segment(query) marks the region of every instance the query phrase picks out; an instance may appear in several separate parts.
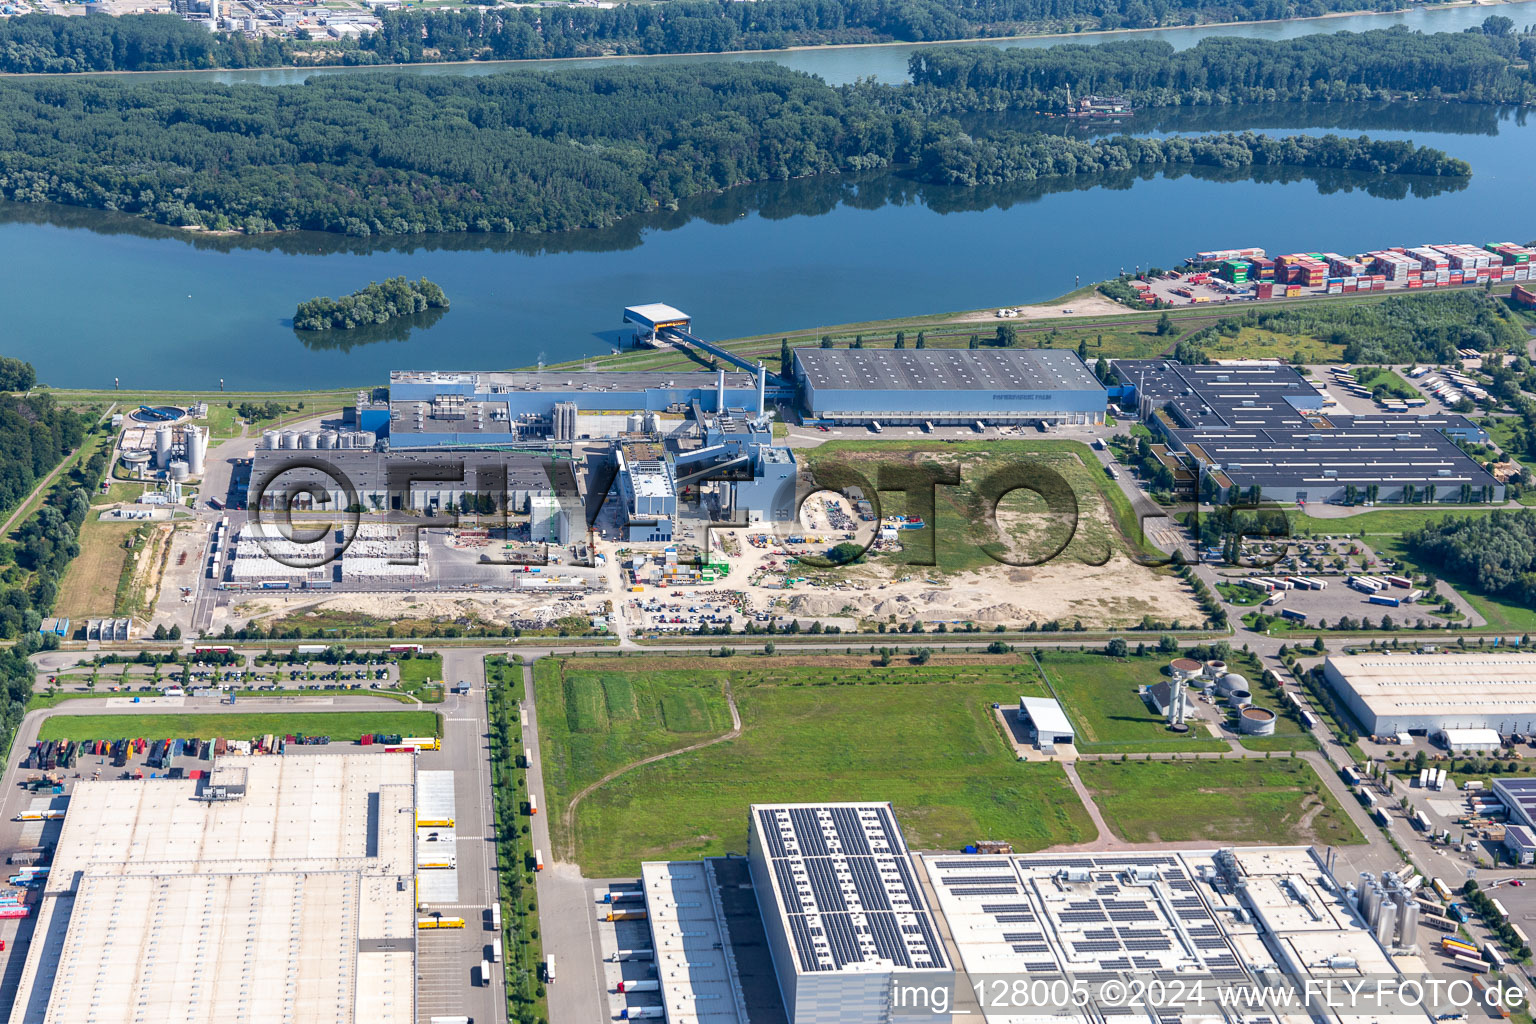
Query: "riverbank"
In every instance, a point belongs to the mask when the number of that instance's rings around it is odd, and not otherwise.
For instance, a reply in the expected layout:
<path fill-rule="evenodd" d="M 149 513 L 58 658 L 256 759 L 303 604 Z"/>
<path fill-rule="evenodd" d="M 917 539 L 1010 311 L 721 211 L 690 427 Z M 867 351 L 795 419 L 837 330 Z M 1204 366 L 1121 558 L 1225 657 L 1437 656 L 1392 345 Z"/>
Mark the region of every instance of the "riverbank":
<path fill-rule="evenodd" d="M 1494 8 L 1523 5 L 1533 0 L 1448 0 L 1442 4 L 1416 0 L 1408 10 L 1341 11 L 1296 18 L 1201 22 L 1197 24 L 1087 30 L 1079 32 L 1045 32 L 1000 36 L 974 36 L 950 39 L 913 41 L 899 40 L 871 43 L 812 44 L 770 49 L 691 51 L 664 53 L 610 54 L 556 58 L 535 58 L 366 64 L 358 65 L 297 64 L 256 67 L 217 67 L 134 71 L 128 70 L 45 73 L 0 73 L 0 80 L 207 75 L 212 74 L 258 74 L 266 72 L 331 73 L 469 68 L 514 70 L 525 67 L 577 66 L 619 62 L 628 63 L 673 60 L 749 59 L 808 53 L 852 53 L 907 48 L 976 45 L 1002 45 L 1040 41 L 1070 41 L 1145 34 L 1320 22 L 1347 18 L 1398 15 L 1415 11 L 1430 14 L 1469 8 Z"/>

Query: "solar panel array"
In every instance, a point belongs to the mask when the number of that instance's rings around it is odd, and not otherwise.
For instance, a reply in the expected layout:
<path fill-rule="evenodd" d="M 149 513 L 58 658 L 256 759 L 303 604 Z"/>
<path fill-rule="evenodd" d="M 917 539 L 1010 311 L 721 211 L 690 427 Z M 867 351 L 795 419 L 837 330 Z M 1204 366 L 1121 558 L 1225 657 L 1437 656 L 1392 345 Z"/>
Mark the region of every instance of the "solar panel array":
<path fill-rule="evenodd" d="M 918 887 L 901 834 L 887 805 L 755 807 L 757 830 L 776 882 L 777 898 L 803 972 L 838 971 L 851 964 L 887 963 L 896 968 L 941 969 L 947 965 L 935 924 Z M 1009 886 L 1000 894 L 1017 895 L 1016 887 Z"/>

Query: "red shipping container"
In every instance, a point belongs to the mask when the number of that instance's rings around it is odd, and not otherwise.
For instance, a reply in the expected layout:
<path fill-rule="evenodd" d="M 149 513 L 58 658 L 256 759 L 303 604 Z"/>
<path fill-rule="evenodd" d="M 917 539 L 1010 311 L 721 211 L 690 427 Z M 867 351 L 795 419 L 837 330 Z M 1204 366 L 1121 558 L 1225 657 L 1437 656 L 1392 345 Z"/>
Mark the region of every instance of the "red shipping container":
<path fill-rule="evenodd" d="M 373 742 L 373 738 L 372 734 L 363 734 L 359 741 L 361 745 L 370 746 Z"/>
<path fill-rule="evenodd" d="M 1384 290 L 1386 282 L 1383 280 L 1377 280 L 1372 283 L 1372 290 Z"/>
<path fill-rule="evenodd" d="M 1256 294 L 1259 299 L 1268 299 L 1273 297 L 1274 287 L 1273 283 L 1258 283 L 1256 286 Z"/>
<path fill-rule="evenodd" d="M 0 907 L 0 919 L 21 919 L 30 916 L 30 909 L 25 906 L 4 905 Z"/>
<path fill-rule="evenodd" d="M 1503 266 L 1489 267 L 1489 279 L 1496 282 L 1503 280 L 1504 270 Z"/>
<path fill-rule="evenodd" d="M 1418 279 L 1409 279 L 1406 286 L 1410 289 L 1419 288 L 1423 287 L 1423 282 Z"/>

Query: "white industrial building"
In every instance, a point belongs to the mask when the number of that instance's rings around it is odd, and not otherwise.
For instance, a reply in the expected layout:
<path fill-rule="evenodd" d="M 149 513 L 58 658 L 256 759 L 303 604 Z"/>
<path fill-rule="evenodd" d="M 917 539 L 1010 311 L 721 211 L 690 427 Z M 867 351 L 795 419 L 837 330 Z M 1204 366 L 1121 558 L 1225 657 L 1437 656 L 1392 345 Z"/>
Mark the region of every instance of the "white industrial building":
<path fill-rule="evenodd" d="M 1324 677 L 1369 734 L 1421 733 L 1428 735 L 1457 730 L 1492 730 L 1502 735 L 1536 732 L 1536 654 L 1450 652 L 1434 654 L 1397 654 L 1377 653 L 1328 657 L 1324 664 Z"/>
<path fill-rule="evenodd" d="M 749 855 L 751 874 L 789 1024 L 843 1024 L 892 1020 L 894 985 L 948 985 L 952 977 L 940 934 L 925 899 L 892 809 L 889 803 L 754 805 L 750 808 Z M 947 1014 L 924 1014 L 924 1020 L 947 1024 L 952 1018 Z"/>
<path fill-rule="evenodd" d="M 207 780 L 81 780 L 72 794 L 17 987 L 10 1024 L 184 1022 L 267 1024 L 415 1024 L 415 758 L 384 753 L 220 757 Z"/>
<path fill-rule="evenodd" d="M 959 984 L 960 1011 L 990 1024 L 1074 1024 L 1131 1018 L 1123 1004 L 1052 1005 L 1050 979 L 1084 979 L 1090 995 L 1111 979 L 1144 983 L 1155 978 L 1192 996 L 1201 982 L 1209 995 L 1217 985 L 1239 986 L 1287 977 L 1294 983 L 1358 983 L 1422 970 L 1422 961 L 1408 951 L 1418 944 L 1417 909 L 1399 924 L 1395 914 L 1384 924 L 1385 942 L 1377 940 L 1346 891 L 1329 880 L 1327 867 L 1305 846 L 1157 853 L 928 856 L 922 859 L 967 980 Z M 1327 1007 L 1257 1018 L 1236 1018 L 1210 998 L 1203 1004 L 1161 1008 L 1161 1020 L 1265 1019 L 1283 1022 L 1362 1022 L 1387 1019 L 1386 1015 Z M 1013 981 L 1044 980 L 1032 1000 L 1020 1004 L 1010 999 Z M 1401 1023 L 1429 1021 L 1422 1008 L 1405 1012 Z M 999 1000 L 989 990 L 990 979 L 1008 979 Z M 986 979 L 981 1006 L 973 997 L 975 979 Z M 1133 1019 L 1151 1020 L 1138 1005 Z"/>
<path fill-rule="evenodd" d="M 668 1024 L 748 1024 L 748 1016 L 732 953 L 710 861 L 643 862 L 641 875 L 655 964 Z"/>
<path fill-rule="evenodd" d="M 1075 731 L 1058 701 L 1048 698 L 1021 696 L 1019 703 L 1019 717 L 1026 725 L 1036 747 L 1044 752 L 1052 753 L 1058 745 L 1075 745 Z"/>

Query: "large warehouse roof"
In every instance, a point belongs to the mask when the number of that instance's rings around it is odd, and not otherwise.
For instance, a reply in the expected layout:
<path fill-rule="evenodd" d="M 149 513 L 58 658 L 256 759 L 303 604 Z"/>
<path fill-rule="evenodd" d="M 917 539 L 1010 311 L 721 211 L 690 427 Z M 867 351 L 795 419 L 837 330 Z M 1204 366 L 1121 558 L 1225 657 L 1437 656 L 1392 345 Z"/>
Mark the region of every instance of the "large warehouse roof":
<path fill-rule="evenodd" d="M 803 378 L 814 388 L 843 390 L 918 391 L 1014 391 L 1105 390 L 1074 352 L 1062 350 L 1021 349 L 985 350 L 955 349 L 830 349 L 802 348 L 794 350 Z"/>
<path fill-rule="evenodd" d="M 21 974 L 11 1024 L 51 1024 L 57 1020 L 125 1024 L 148 1020 L 312 1024 L 358 1021 L 413 1024 L 415 1015 L 414 895 L 415 759 L 388 754 L 219 758 L 207 782 L 160 779 L 80 782 L 72 795 L 38 914 L 34 941 Z M 226 799 L 207 799 L 218 788 Z"/>
<path fill-rule="evenodd" d="M 1454 720 L 1523 719 L 1536 716 L 1536 655 L 1452 653 L 1428 655 L 1360 655 L 1332 656 L 1326 660 L 1330 676 L 1339 677 L 1378 718 L 1433 717 Z"/>
<path fill-rule="evenodd" d="M 751 824 L 770 867 L 773 904 L 796 948 L 794 969 L 799 973 L 946 968 L 946 959 L 934 921 L 921 892 L 905 844 L 889 804 L 832 803 L 828 804 L 752 805 Z M 757 881 L 763 913 L 771 911 L 761 881 Z"/>

